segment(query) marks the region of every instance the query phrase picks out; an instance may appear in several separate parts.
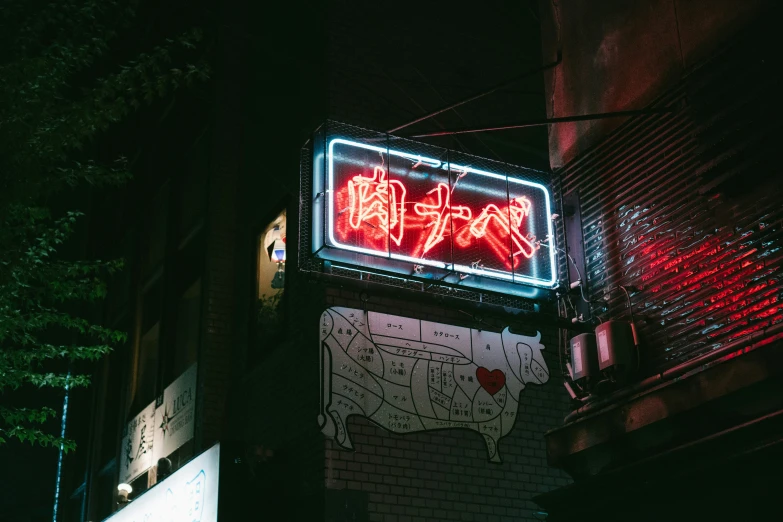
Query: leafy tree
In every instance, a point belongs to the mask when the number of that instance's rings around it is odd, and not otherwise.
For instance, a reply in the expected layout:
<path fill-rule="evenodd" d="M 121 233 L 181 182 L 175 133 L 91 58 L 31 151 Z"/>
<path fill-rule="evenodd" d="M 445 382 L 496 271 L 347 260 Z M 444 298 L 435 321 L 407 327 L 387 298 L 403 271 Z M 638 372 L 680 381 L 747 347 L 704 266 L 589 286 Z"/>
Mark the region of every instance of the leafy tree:
<path fill-rule="evenodd" d="M 89 375 L 66 372 L 68 362 L 98 360 L 126 338 L 125 333 L 98 325 L 74 312 L 83 303 L 94 303 L 106 297 L 106 277 L 122 268 L 122 260 L 68 260 L 60 252 L 82 214 L 74 210 L 57 215 L 53 204 L 65 188 L 119 186 L 131 178 L 127 163 L 122 157 L 109 166 L 87 159 L 85 148 L 97 137 L 144 105 L 168 95 L 174 89 L 208 78 L 209 69 L 200 53 L 201 32 L 195 28 L 121 61 L 113 47 L 127 32 L 139 8 L 138 2 L 118 0 L 5 0 L 0 7 L 0 395 L 29 386 L 67 388 L 89 385 Z M 75 448 L 74 442 L 46 432 L 45 422 L 56 414 L 52 408 L 24 408 L 0 405 L 0 446 L 10 438 L 69 450 Z"/>

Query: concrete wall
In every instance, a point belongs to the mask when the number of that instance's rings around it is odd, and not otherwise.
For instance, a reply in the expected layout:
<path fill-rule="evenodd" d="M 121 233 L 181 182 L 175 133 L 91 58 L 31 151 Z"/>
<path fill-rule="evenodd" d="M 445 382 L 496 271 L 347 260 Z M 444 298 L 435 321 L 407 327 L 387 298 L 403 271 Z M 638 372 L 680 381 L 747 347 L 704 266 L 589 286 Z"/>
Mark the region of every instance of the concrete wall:
<path fill-rule="evenodd" d="M 772 3 L 768 0 L 606 0 L 599 2 L 587 0 L 563 0 L 557 3 L 541 0 L 539 4 L 542 23 L 542 43 L 545 62 L 554 60 L 558 47 L 562 49 L 563 60 L 560 66 L 546 73 L 545 86 L 548 117 L 563 117 L 643 108 L 663 91 L 669 88 Z M 558 169 L 594 145 L 628 118 L 608 119 L 551 125 L 549 129 L 550 166 Z"/>

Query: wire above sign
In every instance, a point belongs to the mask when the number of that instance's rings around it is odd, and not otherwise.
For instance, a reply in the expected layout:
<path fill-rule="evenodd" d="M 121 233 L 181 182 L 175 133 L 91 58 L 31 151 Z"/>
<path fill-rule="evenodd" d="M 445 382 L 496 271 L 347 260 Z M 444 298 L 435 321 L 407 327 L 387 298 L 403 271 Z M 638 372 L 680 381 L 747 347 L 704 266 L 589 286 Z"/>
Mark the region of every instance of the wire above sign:
<path fill-rule="evenodd" d="M 371 139 L 341 133 L 322 136 L 324 148 L 314 147 L 313 180 L 313 251 L 320 257 L 371 268 L 431 278 L 473 287 L 495 287 L 500 282 L 550 288 L 556 284 L 555 253 L 551 243 L 553 234 L 550 190 L 540 181 L 542 173 L 384 135 Z M 533 173 L 532 180 L 524 177 L 525 172 Z"/>

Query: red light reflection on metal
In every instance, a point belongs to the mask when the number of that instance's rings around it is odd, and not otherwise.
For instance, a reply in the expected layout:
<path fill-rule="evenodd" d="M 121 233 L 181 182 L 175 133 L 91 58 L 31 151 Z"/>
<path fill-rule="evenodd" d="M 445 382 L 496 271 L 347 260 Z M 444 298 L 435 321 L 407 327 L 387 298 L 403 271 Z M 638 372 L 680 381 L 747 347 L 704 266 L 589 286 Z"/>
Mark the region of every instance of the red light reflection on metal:
<path fill-rule="evenodd" d="M 742 242 L 751 234 L 747 231 L 741 236 L 734 235 L 731 230 L 720 230 L 714 235 L 689 243 L 677 236 L 668 234 L 652 235 L 651 239 L 639 242 L 636 253 L 647 261 L 638 278 L 656 302 L 655 309 L 668 309 L 660 317 L 669 325 L 670 343 L 683 345 L 688 338 L 701 338 L 717 342 L 716 346 L 741 338 L 764 329 L 782 320 L 779 290 L 775 279 L 766 279 L 779 271 L 771 264 L 757 260 L 760 250 Z"/>

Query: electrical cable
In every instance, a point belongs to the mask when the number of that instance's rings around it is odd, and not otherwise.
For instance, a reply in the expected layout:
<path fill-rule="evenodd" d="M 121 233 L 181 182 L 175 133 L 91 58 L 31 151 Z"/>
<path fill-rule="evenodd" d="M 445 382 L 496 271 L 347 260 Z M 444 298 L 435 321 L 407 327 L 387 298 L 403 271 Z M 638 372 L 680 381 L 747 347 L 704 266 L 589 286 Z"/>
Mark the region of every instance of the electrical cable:
<path fill-rule="evenodd" d="M 422 111 L 426 111 L 426 109 L 404 89 L 391 77 L 390 77 L 386 71 L 373 62 L 372 65 L 386 77 L 387 81 L 403 94 L 414 105 Z M 471 151 L 456 137 L 452 139 L 462 148 L 462 152 L 465 152 L 471 155 Z M 444 125 L 433 119 L 434 124 L 443 130 Z M 400 128 L 395 129 L 391 130 L 386 134 L 391 134 Z"/>
<path fill-rule="evenodd" d="M 630 296 L 627 288 L 623 285 L 618 286 L 623 290 L 627 298 L 628 307 L 629 309 L 630 319 L 631 323 L 634 323 L 634 319 L 632 306 Z"/>
<path fill-rule="evenodd" d="M 578 316 L 577 311 L 573 302 L 570 295 L 567 295 L 566 297 L 569 304 L 570 304 L 576 318 L 577 314 Z M 567 314 L 567 309 L 566 312 Z"/>
<path fill-rule="evenodd" d="M 577 273 L 580 284 L 580 294 L 584 302 L 588 304 L 596 304 L 602 302 L 599 300 L 595 301 L 587 299 L 584 293 L 584 281 L 576 263 L 572 256 L 563 250 L 566 255 L 573 265 Z M 593 315 L 592 310 L 590 308 L 591 316 Z"/>
<path fill-rule="evenodd" d="M 575 261 L 571 255 L 565 250 L 561 247 L 555 246 L 555 249 L 565 254 L 572 264 L 577 274 L 579 283 L 581 297 L 584 302 L 588 304 L 598 304 L 602 302 L 599 300 L 590 300 L 585 296 L 584 291 L 584 281 L 582 277 L 581 273 Z M 551 249 L 551 246 L 547 244 L 548 239 L 541 241 L 539 241 L 539 245 L 543 245 Z M 590 311 L 592 317 L 592 308 Z"/>
<path fill-rule="evenodd" d="M 593 318 L 597 318 L 601 323 L 604 321 L 593 312 L 591 304 L 600 304 L 601 300 L 590 300 L 585 296 L 584 289 L 584 281 L 580 271 L 573 257 L 566 251 L 562 248 L 556 246 L 555 248 L 564 254 L 565 254 L 572 264 L 577 274 L 579 283 L 580 295 L 583 301 L 588 304 L 588 309 L 590 313 L 590 318 L 587 320 L 582 320 L 576 319 L 581 323 L 590 322 Z M 578 317 L 575 306 L 568 295 L 568 299 L 571 304 L 574 314 Z M 544 245 L 549 247 L 545 240 L 539 243 Z"/>
<path fill-rule="evenodd" d="M 560 361 L 560 374 L 565 380 L 566 376 L 563 364 L 563 357 L 566 352 L 566 348 L 568 341 L 568 330 L 563 328 L 558 328 L 558 353 Z M 564 299 L 562 304 L 563 308 L 563 317 L 568 318 L 568 310 Z M 561 315 L 560 305 L 561 307 L 561 299 L 557 299 L 558 315 Z"/>
<path fill-rule="evenodd" d="M 421 77 L 435 94 L 440 98 L 443 103 L 446 103 L 446 100 L 434 86 L 428 81 L 426 77 L 419 69 L 414 66 L 413 68 L 417 74 Z M 478 136 L 476 136 L 477 140 L 499 161 L 502 161 L 502 159 L 490 146 L 485 143 L 485 141 Z M 463 116 L 455 108 L 451 110 L 459 119 L 465 123 L 468 123 Z"/>
<path fill-rule="evenodd" d="M 561 328 L 558 328 L 558 351 L 559 363 L 560 375 L 564 377 L 563 366 L 563 348 L 562 337 L 563 337 Z M 559 300 L 557 304 L 558 310 L 558 314 L 560 314 L 560 305 Z"/>
<path fill-rule="evenodd" d="M 633 334 L 634 338 L 634 344 L 636 349 L 637 359 L 637 364 L 636 371 L 638 371 L 640 367 L 640 348 L 639 343 L 637 337 L 636 328 L 634 319 L 632 305 L 630 295 L 627 289 L 624 285 L 619 285 L 625 294 L 627 298 L 628 305 L 630 317 L 630 321 Z"/>

